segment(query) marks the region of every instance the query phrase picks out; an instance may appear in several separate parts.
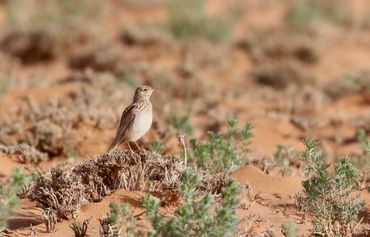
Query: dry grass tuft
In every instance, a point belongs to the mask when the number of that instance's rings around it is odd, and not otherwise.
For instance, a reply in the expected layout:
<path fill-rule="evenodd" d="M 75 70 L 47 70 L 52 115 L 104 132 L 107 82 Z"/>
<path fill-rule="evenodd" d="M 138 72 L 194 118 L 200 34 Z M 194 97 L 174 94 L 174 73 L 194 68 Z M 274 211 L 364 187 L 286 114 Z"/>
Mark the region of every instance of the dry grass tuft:
<path fill-rule="evenodd" d="M 179 157 L 173 156 L 163 156 L 157 153 L 143 150 L 138 153 L 132 153 L 125 151 L 114 151 L 100 155 L 96 158 L 85 162 L 77 166 L 66 169 L 56 168 L 37 178 L 30 193 L 29 197 L 33 200 L 37 201 L 43 208 L 51 208 L 56 210 L 58 217 L 67 219 L 75 213 L 79 211 L 82 206 L 87 203 L 101 200 L 104 196 L 108 195 L 116 190 L 121 188 L 133 191 L 135 190 L 148 192 L 162 199 L 162 204 L 166 205 L 177 201 L 179 196 L 178 188 L 181 182 L 181 177 L 186 168 L 183 162 Z M 219 193 L 226 182 L 227 176 L 222 174 L 211 177 L 204 172 L 198 170 L 197 172 L 203 179 L 200 189 L 212 193 Z"/>
<path fill-rule="evenodd" d="M 324 88 L 325 92 L 331 97 L 335 99 L 341 97 L 358 93 L 366 93 L 370 94 L 370 70 L 361 70 L 356 72 L 347 73 L 339 78 L 331 81 Z"/>
<path fill-rule="evenodd" d="M 19 144 L 12 146 L 8 146 L 0 145 L 0 151 L 1 151 L 7 154 L 12 154 L 17 155 L 17 158 L 19 162 L 24 163 L 32 163 L 37 164 L 48 159 L 48 155 L 45 153 L 41 152 L 34 147 L 29 145 L 25 143 L 21 143 L 23 144 Z"/>
<path fill-rule="evenodd" d="M 257 82 L 273 87 L 277 89 L 284 89 L 291 85 L 300 85 L 309 84 L 314 82 L 314 80 L 310 74 L 306 71 L 304 67 L 294 61 L 287 60 L 283 60 L 275 63 L 269 63 L 261 64 L 257 66 L 253 69 L 252 74 L 257 81 Z"/>
<path fill-rule="evenodd" d="M 145 47 L 156 46 L 165 46 L 174 47 L 173 38 L 164 31 L 157 27 L 142 25 L 132 25 L 123 30 L 120 36 L 121 39 L 124 44 L 130 46 L 141 46 Z"/>
<path fill-rule="evenodd" d="M 267 60 L 270 61 L 278 61 L 284 59 L 296 60 L 302 63 L 309 64 L 316 63 L 319 58 L 319 50 L 317 44 L 313 43 L 313 37 L 307 36 L 303 34 L 297 34 L 285 33 L 281 34 L 263 33 L 259 34 L 253 35 L 247 38 L 246 42 L 240 42 L 238 46 L 246 47 L 251 54 L 253 60 L 257 63 L 263 63 Z"/>
<path fill-rule="evenodd" d="M 22 63 L 27 64 L 33 64 L 35 63 L 49 61 L 55 58 L 55 46 L 52 38 L 48 35 L 41 31 L 28 32 L 26 31 L 20 31 L 11 33 L 7 36 L 1 40 L 1 49 L 12 56 L 19 59 Z"/>
<path fill-rule="evenodd" d="M 0 144 L 9 145 L 22 143 L 26 143 L 34 147 L 40 152 L 47 153 L 49 157 L 60 156 L 66 156 L 77 151 L 80 145 L 81 137 L 77 134 L 80 128 L 86 125 L 93 129 L 109 128 L 113 127 L 118 119 L 111 107 L 107 108 L 105 104 L 116 104 L 126 95 L 113 90 L 118 87 L 111 74 L 99 75 L 91 74 L 86 76 L 78 82 L 82 83 L 78 88 L 66 94 L 63 98 L 51 99 L 45 102 L 35 102 L 32 98 L 28 98 L 18 107 L 9 109 L 5 116 L 0 116 Z M 77 82 L 79 80 L 70 79 Z M 64 84 L 69 81 L 63 81 Z M 97 86 L 100 90 L 96 90 Z"/>
<path fill-rule="evenodd" d="M 90 68 L 96 71 L 103 71 L 118 72 L 120 67 L 119 62 L 119 56 L 114 48 L 101 47 L 94 49 L 90 50 L 84 53 L 72 56 L 69 60 L 69 66 L 73 69 L 84 70 L 82 69 Z"/>

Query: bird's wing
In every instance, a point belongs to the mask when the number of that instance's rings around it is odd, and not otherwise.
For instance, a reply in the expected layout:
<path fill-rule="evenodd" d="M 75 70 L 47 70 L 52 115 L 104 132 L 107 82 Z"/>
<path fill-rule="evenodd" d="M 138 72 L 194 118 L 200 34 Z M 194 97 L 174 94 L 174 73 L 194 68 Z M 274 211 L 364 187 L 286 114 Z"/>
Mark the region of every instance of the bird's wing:
<path fill-rule="evenodd" d="M 117 130 L 116 135 L 108 149 L 108 151 L 109 151 L 115 147 L 123 142 L 124 142 L 125 136 L 125 134 L 127 130 L 132 124 L 134 120 L 137 113 L 137 109 L 138 105 L 135 103 L 133 103 L 125 109 L 122 114 L 121 117 L 119 128 Z"/>

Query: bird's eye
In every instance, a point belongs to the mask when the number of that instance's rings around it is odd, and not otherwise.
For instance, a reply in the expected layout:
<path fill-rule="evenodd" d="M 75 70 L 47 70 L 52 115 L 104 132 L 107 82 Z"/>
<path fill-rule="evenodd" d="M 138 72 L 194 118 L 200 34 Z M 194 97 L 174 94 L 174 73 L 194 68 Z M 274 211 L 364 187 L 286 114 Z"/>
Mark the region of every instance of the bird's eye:
<path fill-rule="evenodd" d="M 144 91 L 147 91 L 147 88 L 144 88 Z"/>

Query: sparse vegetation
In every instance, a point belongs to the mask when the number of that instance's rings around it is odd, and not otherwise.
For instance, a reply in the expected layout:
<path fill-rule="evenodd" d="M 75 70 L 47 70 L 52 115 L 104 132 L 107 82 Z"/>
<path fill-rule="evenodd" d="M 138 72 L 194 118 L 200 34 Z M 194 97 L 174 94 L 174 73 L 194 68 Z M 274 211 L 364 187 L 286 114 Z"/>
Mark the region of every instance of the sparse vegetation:
<path fill-rule="evenodd" d="M 59 236 L 215 236 L 303 236 L 348 237 L 369 235 L 368 204 L 363 209 L 362 199 L 370 202 L 370 112 L 370 69 L 366 63 L 370 60 L 367 26 L 368 16 L 365 1 L 327 0 L 250 0 L 213 1 L 197 0 L 0 0 L 0 78 L 0 236 L 54 235 Z M 141 148 L 129 153 L 126 143 L 109 152 L 105 152 L 113 137 L 123 110 L 131 101 L 135 88 L 140 85 L 148 85 L 155 89 L 151 99 L 154 117 L 150 131 L 138 141 Z M 329 152 L 327 161 L 317 143 L 307 140 L 303 160 L 297 144 L 306 136 L 315 136 Z M 11 174 L 12 167 L 24 167 L 23 175 Z M 339 159 L 341 154 L 349 154 L 352 158 Z M 292 198 L 299 191 L 295 199 L 297 206 L 292 205 Z M 231 178 L 240 182 L 240 191 Z M 240 118 L 224 121 L 230 115 Z M 25 178 L 25 185 L 18 185 L 21 179 Z"/>
<path fill-rule="evenodd" d="M 314 79 L 306 69 L 299 64 L 294 61 L 287 60 L 281 61 L 274 63 L 261 64 L 254 68 L 251 75 L 255 78 L 258 83 L 266 85 L 278 89 L 285 89 L 290 86 L 301 86 L 305 84 L 312 84 L 314 81 Z"/>
<path fill-rule="evenodd" d="M 327 95 L 334 99 L 353 94 L 360 93 L 369 92 L 370 90 L 370 72 L 366 70 L 362 70 L 350 73 L 346 73 L 342 76 L 339 78 L 335 79 L 330 82 L 324 87 L 324 91 L 325 91 Z"/>
<path fill-rule="evenodd" d="M 193 128 L 191 124 L 190 123 L 190 119 L 187 115 L 181 116 L 175 115 L 177 114 L 172 114 L 170 117 L 170 121 L 172 125 L 178 132 L 179 133 L 184 133 L 190 136 L 194 135 L 193 134 Z"/>
<path fill-rule="evenodd" d="M 39 176 L 35 181 L 29 195 L 31 199 L 36 201 L 45 208 L 51 208 L 55 210 L 58 218 L 67 219 L 80 210 L 82 206 L 88 203 L 100 200 L 105 196 L 120 188 L 150 192 L 162 199 L 163 204 L 175 201 L 178 196 L 178 188 L 180 181 L 181 175 L 185 168 L 183 161 L 179 157 L 165 156 L 148 151 L 142 150 L 141 152 L 134 155 L 127 151 L 118 151 L 106 153 L 86 162 L 71 168 L 64 169 L 60 168 L 55 168 L 44 174 Z M 211 193 L 219 193 L 221 189 L 225 184 L 226 176 L 221 174 L 211 176 L 200 170 L 196 172 L 203 177 L 201 189 L 206 190 Z"/>
<path fill-rule="evenodd" d="M 295 223 L 291 220 L 288 220 L 290 221 L 282 225 L 282 233 L 287 237 L 298 237 L 296 229 L 296 227 Z"/>
<path fill-rule="evenodd" d="M 152 144 L 152 146 L 153 150 L 159 153 L 161 153 L 163 144 L 162 144 L 161 140 L 157 140 L 159 139 L 155 140 Z"/>
<path fill-rule="evenodd" d="M 9 74 L 7 77 L 3 76 L 5 77 L 0 80 L 0 100 L 2 97 L 6 92 L 9 86 L 10 82 Z"/>
<path fill-rule="evenodd" d="M 298 154 L 295 150 L 290 147 L 289 147 L 282 145 L 277 145 L 276 151 L 273 155 L 275 163 L 278 165 L 283 176 L 288 175 L 290 174 L 294 165 L 297 164 L 299 158 Z"/>
<path fill-rule="evenodd" d="M 365 181 L 370 178 L 368 175 L 370 172 L 370 140 L 367 136 L 365 130 L 361 129 L 360 128 L 357 132 L 357 139 L 360 143 L 362 148 L 362 155 L 358 158 L 358 162 L 357 163 L 360 170 L 364 175 L 365 177 L 364 176 Z"/>
<path fill-rule="evenodd" d="M 40 34 L 49 36 L 58 44 L 70 47 L 73 43 L 77 44 L 93 35 L 95 29 L 88 19 L 98 19 L 104 8 L 104 3 L 99 1 L 88 1 L 84 0 L 76 2 L 70 2 L 55 0 L 40 3 L 42 2 L 31 0 L 11 0 L 6 2 L 7 6 L 6 17 L 8 27 L 17 32 L 39 32 Z"/>
<path fill-rule="evenodd" d="M 302 158 L 307 163 L 306 170 L 306 177 L 303 182 L 304 194 L 302 201 L 302 206 L 313 213 L 313 218 L 312 222 L 313 226 L 313 234 L 321 236 L 353 236 L 355 233 L 355 228 L 359 220 L 359 213 L 365 204 L 364 200 L 356 198 L 356 191 L 359 187 L 358 179 L 360 174 L 348 157 L 341 158 L 334 166 L 334 172 L 331 173 L 325 159 L 325 153 L 319 149 L 316 141 L 306 138 L 305 143 L 306 149 L 303 153 Z"/>
<path fill-rule="evenodd" d="M 83 237 L 87 236 L 87 231 L 89 223 L 89 219 L 85 219 L 82 224 L 78 221 L 74 221 L 71 225 L 70 223 L 70 227 L 73 231 L 75 235 L 75 237 Z"/>
<path fill-rule="evenodd" d="M 44 208 L 42 214 L 42 218 L 45 224 L 47 233 L 51 233 L 51 232 L 55 231 L 55 226 L 57 222 L 57 218 L 56 211 L 54 209 L 50 208 Z"/>
<path fill-rule="evenodd" d="M 18 168 L 13 170 L 12 176 L 10 177 L 8 181 L 4 182 L 0 182 L 0 235 L 3 230 L 7 227 L 7 221 L 9 217 L 13 214 L 15 209 L 19 206 L 19 202 L 18 193 L 23 187 L 25 185 L 30 182 L 30 176 L 26 175 L 24 170 Z"/>
<path fill-rule="evenodd" d="M 292 1 L 294 2 L 292 6 L 289 10 L 286 17 L 287 23 L 293 28 L 297 30 L 304 30 L 308 28 L 315 22 L 319 20 L 323 20 L 337 24 L 344 24 L 349 23 L 350 17 L 348 9 L 347 2 L 342 0 L 323 1 L 317 0 L 305 0 L 303 1 Z"/>
<path fill-rule="evenodd" d="M 239 188 L 235 181 L 229 181 L 224 188 L 222 192 L 222 200 L 220 206 L 216 209 L 214 214 L 212 214 L 212 208 L 213 196 L 207 193 L 203 194 L 197 191 L 199 189 L 200 179 L 196 174 L 189 172 L 185 172 L 182 177 L 181 191 L 184 202 L 175 212 L 175 217 L 166 217 L 159 212 L 159 200 L 148 195 L 144 197 L 142 206 L 148 211 L 148 219 L 151 224 L 151 228 L 148 232 L 148 236 L 169 236 L 173 237 L 180 236 L 234 236 L 237 230 L 237 220 L 236 209 L 240 203 L 236 196 L 239 191 Z"/>
<path fill-rule="evenodd" d="M 0 151 L 1 151 L 7 154 L 12 154 L 17 155 L 18 161 L 22 163 L 30 163 L 37 164 L 48 159 L 48 155 L 45 153 L 39 151 L 32 146 L 31 146 L 27 144 L 23 143 L 18 145 L 10 146 L 4 146 L 0 144 Z"/>
<path fill-rule="evenodd" d="M 229 9 L 227 13 L 222 16 L 211 16 L 206 13 L 204 7 L 204 0 L 191 0 L 187 1 L 177 0 L 168 0 L 168 7 L 169 15 L 168 26 L 173 35 L 177 38 L 181 39 L 200 38 L 204 38 L 214 42 L 219 42 L 223 40 L 231 34 L 235 20 L 238 15 L 238 9 Z"/>
<path fill-rule="evenodd" d="M 248 123 L 241 129 L 238 128 L 238 122 L 235 118 L 228 121 L 228 132 L 226 133 L 208 131 L 208 141 L 197 141 L 193 138 L 191 141 L 190 163 L 194 163 L 197 167 L 205 169 L 212 173 L 224 172 L 228 173 L 236 170 L 245 163 L 247 159 L 245 156 L 250 151 L 248 147 L 252 134 L 253 124 Z"/>
<path fill-rule="evenodd" d="M 111 202 L 109 206 L 110 207 L 110 211 L 105 218 L 101 219 L 100 220 L 101 229 L 100 234 L 103 237 L 117 237 L 121 236 L 121 231 L 119 226 L 119 222 L 122 217 L 128 214 L 128 207 L 129 206 L 125 205 L 120 206 L 114 202 Z"/>

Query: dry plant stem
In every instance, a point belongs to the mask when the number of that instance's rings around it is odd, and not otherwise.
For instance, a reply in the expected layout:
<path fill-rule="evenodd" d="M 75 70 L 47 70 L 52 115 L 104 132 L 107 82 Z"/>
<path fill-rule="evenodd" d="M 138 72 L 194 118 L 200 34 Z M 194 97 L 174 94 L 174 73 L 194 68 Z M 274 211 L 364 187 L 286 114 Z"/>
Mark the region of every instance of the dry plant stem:
<path fill-rule="evenodd" d="M 185 134 L 182 134 L 178 136 L 179 141 L 181 144 L 184 151 L 184 161 L 185 159 L 184 163 L 186 168 L 187 166 L 187 151 L 185 141 Z"/>

